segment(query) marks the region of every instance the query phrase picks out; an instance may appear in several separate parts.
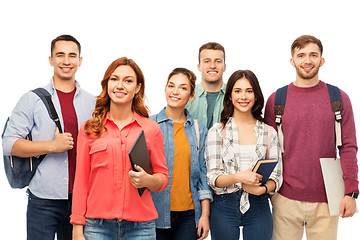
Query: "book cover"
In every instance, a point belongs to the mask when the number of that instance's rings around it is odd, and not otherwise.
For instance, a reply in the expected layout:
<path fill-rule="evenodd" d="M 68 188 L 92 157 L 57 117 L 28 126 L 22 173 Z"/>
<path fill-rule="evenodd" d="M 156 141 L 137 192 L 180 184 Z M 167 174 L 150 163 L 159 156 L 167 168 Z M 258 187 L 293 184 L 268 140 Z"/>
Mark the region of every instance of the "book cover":
<path fill-rule="evenodd" d="M 252 171 L 257 173 L 263 176 L 261 183 L 264 184 L 266 183 L 276 165 L 277 165 L 278 161 L 277 159 L 259 159 L 256 163 L 252 170 Z"/>
<path fill-rule="evenodd" d="M 143 129 L 128 154 L 129 156 L 133 171 L 137 171 L 134 165 L 137 165 L 144 169 L 148 174 L 152 174 L 153 172 L 150 158 L 146 141 L 144 134 L 144 133 Z M 146 188 L 138 188 L 139 195 L 141 196 Z"/>

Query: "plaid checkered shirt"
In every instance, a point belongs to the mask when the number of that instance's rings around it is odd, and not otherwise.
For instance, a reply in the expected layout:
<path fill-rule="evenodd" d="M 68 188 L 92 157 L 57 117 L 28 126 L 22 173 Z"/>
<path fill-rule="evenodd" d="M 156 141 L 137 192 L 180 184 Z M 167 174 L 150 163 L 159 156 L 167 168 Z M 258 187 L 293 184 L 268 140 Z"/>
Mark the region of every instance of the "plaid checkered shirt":
<path fill-rule="evenodd" d="M 230 117 L 223 130 L 221 123 L 217 123 L 209 130 L 206 142 L 205 151 L 205 158 L 207 166 L 207 177 L 209 186 L 214 190 L 214 193 L 218 195 L 236 192 L 242 190 L 241 182 L 226 187 L 220 188 L 215 186 L 215 182 L 218 176 L 223 175 L 229 175 L 241 172 L 251 167 L 253 167 L 258 159 L 263 159 L 266 157 L 267 141 L 269 126 L 258 120 L 254 128 L 256 133 L 257 141 L 255 148 L 255 157 L 250 165 L 241 163 L 239 156 L 240 156 L 238 132 L 237 126 L 234 119 Z M 271 128 L 272 132 L 269 154 L 269 158 L 275 158 L 279 161 L 269 178 L 276 183 L 276 187 L 274 191 L 269 194 L 273 194 L 278 191 L 282 183 L 282 164 L 280 147 L 275 129 Z M 243 192 L 241 196 L 240 205 L 240 212 L 245 213 L 250 207 L 248 193 Z"/>

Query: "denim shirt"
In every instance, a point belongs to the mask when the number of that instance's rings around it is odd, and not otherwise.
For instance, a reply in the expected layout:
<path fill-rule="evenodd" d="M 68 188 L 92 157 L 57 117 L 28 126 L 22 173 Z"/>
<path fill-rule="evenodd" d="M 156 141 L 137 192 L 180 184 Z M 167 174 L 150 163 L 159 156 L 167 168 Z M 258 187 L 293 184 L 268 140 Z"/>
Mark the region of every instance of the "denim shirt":
<path fill-rule="evenodd" d="M 194 118 L 199 120 L 205 127 L 207 124 L 207 93 L 203 88 L 202 84 L 201 83 L 196 85 L 194 98 L 190 101 L 187 103 L 186 108 Z M 214 108 L 213 117 L 213 124 L 220 122 L 221 111 L 223 110 L 223 102 L 226 85 L 227 84 L 223 83 L 216 100 L 216 103 Z M 212 127 L 210 126 L 209 130 Z"/>
<path fill-rule="evenodd" d="M 197 227 L 201 212 L 201 205 L 200 200 L 209 199 L 212 201 L 212 190 L 208 185 L 206 175 L 207 171 L 204 156 L 205 142 L 207 134 L 207 128 L 199 121 L 199 131 L 200 135 L 199 148 L 195 131 L 194 120 L 185 108 L 185 112 L 187 119 L 184 124 L 185 132 L 187 138 L 190 146 L 191 167 L 190 174 L 190 187 L 195 209 L 195 221 Z M 173 172 L 175 147 L 174 144 L 174 128 L 173 121 L 166 116 L 165 108 L 156 115 L 150 117 L 158 123 L 163 134 L 165 155 L 169 173 L 169 181 L 166 189 L 160 192 L 151 192 L 155 206 L 158 212 L 159 217 L 156 221 L 156 228 L 171 228 L 170 213 L 170 206 L 171 188 Z"/>
<path fill-rule="evenodd" d="M 30 91 L 24 94 L 20 99 L 13 110 L 9 120 L 8 125 L 3 140 L 3 154 L 11 155 L 13 145 L 19 138 L 25 138 L 31 132 L 33 141 L 50 141 L 54 139 L 56 125 L 49 115 L 44 104 L 36 94 Z M 67 151 L 64 152 L 47 154 L 38 167 L 34 176 L 29 185 L 29 190 L 36 196 L 40 198 L 51 199 L 68 199 L 68 156 Z M 79 82 L 75 82 L 76 90 L 73 102 L 77 117 L 78 124 L 79 128 L 83 122 L 90 118 L 95 105 L 95 97 L 80 88 Z M 53 79 L 49 84 L 44 87 L 51 94 L 53 103 L 60 120 L 63 130 L 64 124 L 59 100 L 53 84 Z"/>

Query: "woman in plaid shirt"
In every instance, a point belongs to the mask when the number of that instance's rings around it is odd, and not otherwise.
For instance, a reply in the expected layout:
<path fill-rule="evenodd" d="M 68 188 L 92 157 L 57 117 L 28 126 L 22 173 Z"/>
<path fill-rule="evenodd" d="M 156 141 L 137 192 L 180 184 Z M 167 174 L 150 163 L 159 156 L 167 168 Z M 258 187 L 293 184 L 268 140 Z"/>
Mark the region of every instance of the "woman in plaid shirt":
<path fill-rule="evenodd" d="M 276 131 L 272 128 L 265 124 L 261 115 L 264 104 L 262 92 L 255 74 L 249 70 L 240 70 L 233 73 L 228 81 L 224 99 L 224 108 L 221 114 L 221 122 L 216 124 L 209 130 L 206 145 L 205 154 L 208 183 L 214 191 L 215 195 L 211 210 L 210 221 L 211 239 L 223 239 L 225 235 L 227 239 L 240 239 L 240 227 L 243 226 L 243 239 L 271 239 L 273 223 L 268 200 L 268 193 L 273 194 L 278 191 L 282 183 L 282 170 L 281 153 Z M 257 160 L 266 158 L 267 148 L 269 158 L 278 158 L 278 163 L 265 184 L 261 185 L 262 176 L 251 171 Z M 269 136 L 271 140 L 268 147 L 267 140 Z"/>

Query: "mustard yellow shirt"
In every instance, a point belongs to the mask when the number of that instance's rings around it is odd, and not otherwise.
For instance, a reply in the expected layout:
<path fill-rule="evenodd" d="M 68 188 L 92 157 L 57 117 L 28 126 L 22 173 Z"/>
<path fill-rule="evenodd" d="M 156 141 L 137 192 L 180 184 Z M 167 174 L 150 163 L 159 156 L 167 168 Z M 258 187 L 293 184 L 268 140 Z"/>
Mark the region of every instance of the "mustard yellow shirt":
<path fill-rule="evenodd" d="M 189 210 L 194 209 L 194 205 L 191 193 L 190 186 L 190 172 L 191 168 L 190 161 L 190 146 L 186 136 L 184 126 L 184 122 L 180 123 L 174 122 L 174 143 L 175 147 L 174 158 L 174 162 L 172 182 L 171 190 L 170 209 L 172 211 L 185 211 Z"/>

